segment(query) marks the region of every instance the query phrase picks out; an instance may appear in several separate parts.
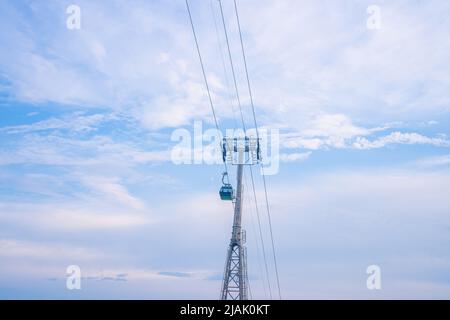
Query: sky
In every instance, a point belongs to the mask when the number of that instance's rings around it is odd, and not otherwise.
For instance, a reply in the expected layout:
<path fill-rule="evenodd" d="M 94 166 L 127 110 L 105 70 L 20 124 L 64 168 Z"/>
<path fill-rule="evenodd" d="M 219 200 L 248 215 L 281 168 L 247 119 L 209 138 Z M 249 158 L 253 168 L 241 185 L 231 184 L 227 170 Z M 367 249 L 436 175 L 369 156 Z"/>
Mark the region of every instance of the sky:
<path fill-rule="evenodd" d="M 173 162 L 174 133 L 184 130 L 197 142 L 203 132 L 215 126 L 184 1 L 130 1 L 0 0 L 0 209 L 0 299 L 218 299 L 232 221 L 232 206 L 219 198 L 223 165 L 203 163 L 178 164 Z M 445 0 L 345 1 L 305 0 L 237 0 L 259 128 L 279 133 L 279 169 L 266 177 L 282 298 L 290 299 L 450 299 L 450 28 L 450 2 Z M 189 1 L 220 129 L 240 127 L 239 113 L 217 0 Z M 269 272 L 267 277 L 248 168 L 245 172 L 243 224 L 247 232 L 249 279 L 253 299 L 276 297 L 276 282 L 260 171 L 254 168 L 256 191 Z M 253 123 L 232 0 L 222 0 L 244 119 L 250 129 Z M 81 290 L 67 290 L 67 266 L 81 267 Z M 373 264 L 381 269 L 381 290 L 367 289 L 367 268 Z M 67 28 L 71 4 L 80 8 L 80 28 Z M 373 6 L 379 11 L 376 29 L 370 24 Z M 230 165 L 230 180 L 235 180 L 234 167 Z M 202 132 L 193 130 L 200 122 Z"/>

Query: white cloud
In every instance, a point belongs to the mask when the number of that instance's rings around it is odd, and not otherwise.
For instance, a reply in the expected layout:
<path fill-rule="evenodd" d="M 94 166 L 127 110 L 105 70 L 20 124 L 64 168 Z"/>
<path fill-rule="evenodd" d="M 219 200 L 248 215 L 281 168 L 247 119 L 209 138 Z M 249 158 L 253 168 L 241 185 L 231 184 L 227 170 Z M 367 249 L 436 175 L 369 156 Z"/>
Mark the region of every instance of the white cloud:
<path fill-rule="evenodd" d="M 285 134 L 282 134 L 281 139 L 282 146 L 288 148 L 303 148 L 312 150 L 316 150 L 328 146 L 339 148 L 345 147 L 346 141 L 357 136 L 364 136 L 381 129 L 368 129 L 354 125 L 349 117 L 341 114 L 322 114 L 308 118 L 306 116 L 302 124 L 297 125 L 297 130 L 293 132 Z M 295 130 L 295 128 L 291 128 L 291 130 Z"/>
<path fill-rule="evenodd" d="M 411 145 L 416 144 L 430 145 L 438 147 L 450 147 L 450 142 L 445 135 L 440 135 L 436 137 L 430 137 L 414 132 L 405 132 L 395 131 L 380 137 L 380 132 L 386 131 L 392 128 L 396 124 L 385 124 L 379 127 L 367 128 L 355 125 L 348 116 L 340 114 L 323 114 L 309 119 L 305 119 L 305 123 L 298 126 L 301 129 L 288 128 L 290 132 L 281 134 L 280 139 L 281 146 L 288 149 L 299 149 L 316 150 L 330 148 L 342 149 L 347 148 L 353 148 L 362 150 L 380 148 L 390 145 L 397 144 L 407 144 Z"/>
<path fill-rule="evenodd" d="M 432 287 L 442 285 L 448 277 L 449 253 L 445 248 L 450 242 L 448 231 L 450 220 L 448 213 L 450 209 L 450 199 L 447 195 L 450 187 L 450 175 L 448 170 L 436 172 L 382 170 L 353 170 L 348 171 L 314 174 L 289 184 L 283 181 L 276 185 L 271 184 L 270 195 L 273 227 L 279 257 L 283 288 L 292 298 L 312 297 L 308 289 L 298 290 L 298 284 L 314 287 L 315 297 L 337 298 L 347 297 L 374 298 L 365 287 L 365 267 L 374 263 L 381 266 L 383 277 L 383 289 L 379 296 L 387 299 L 406 297 L 448 297 L 450 292 L 448 286 L 442 291 Z M 427 282 L 431 285 L 425 292 L 413 283 Z M 248 239 L 252 239 L 251 228 L 247 227 Z M 248 254 L 254 254 L 254 243 Z"/>
<path fill-rule="evenodd" d="M 90 137 L 79 137 L 51 132 L 44 135 L 29 134 L 23 137 L 7 151 L 0 152 L 0 165 L 29 163 L 59 166 L 92 166 L 107 165 L 119 167 L 127 166 L 128 167 L 141 163 L 162 162 L 170 160 L 170 150 L 164 149 L 148 151 L 144 150 L 132 141 L 122 142 L 115 141 L 111 136 L 105 135 L 97 135 Z"/>
<path fill-rule="evenodd" d="M 203 118 L 209 116 L 210 110 L 205 94 L 203 84 L 191 81 L 185 81 L 174 86 L 180 92 L 174 97 L 169 97 L 167 96 L 161 97 L 147 105 L 143 105 L 142 110 L 137 110 L 137 116 L 145 126 L 151 129 L 156 130 L 167 127 L 178 127 L 189 124 L 189 122 L 195 118 Z"/>
<path fill-rule="evenodd" d="M 100 114 L 85 115 L 78 113 L 70 113 L 72 114 L 58 118 L 55 117 L 25 125 L 7 126 L 0 128 L 0 131 L 10 134 L 26 133 L 43 131 L 48 130 L 69 130 L 74 133 L 81 132 L 87 132 L 95 130 L 103 122 L 114 119 L 114 115 Z"/>
<path fill-rule="evenodd" d="M 323 114 L 342 114 L 361 123 L 384 123 L 409 118 L 422 119 L 448 113 L 450 79 L 447 55 L 450 45 L 447 35 L 448 25 L 445 13 L 449 6 L 444 2 L 412 4 L 403 0 L 399 3 L 383 2 L 383 28 L 375 32 L 366 29 L 367 1 L 351 7 L 328 3 L 325 11 L 320 1 L 263 1 L 264 5 L 251 1 L 241 5 L 244 35 L 258 116 L 265 125 L 275 123 L 294 128 L 303 128 L 304 120 Z M 16 43 L 7 52 L 3 52 L 0 66 L 16 99 L 36 102 L 49 101 L 58 103 L 119 109 L 130 113 L 151 130 L 184 125 L 195 119 L 212 120 L 187 17 L 179 19 L 185 12 L 184 4 L 135 3 L 131 6 L 120 1 L 110 5 L 81 1 L 79 5 L 83 8 L 83 28 L 76 33 L 64 29 L 64 2 L 33 5 L 33 13 L 40 23 L 35 33 L 25 31 L 16 24 L 20 15 L 16 7 L 5 3 L 2 9 L 9 14 L 2 21 L 2 28 L 12 31 L 0 38 L 3 43 Z M 222 64 L 209 5 L 195 4 L 193 10 L 203 55 L 219 116 L 229 118 L 233 116 L 228 89 L 223 84 Z M 228 17 L 233 54 L 239 55 L 239 44 L 232 14 Z M 243 75 L 238 71 L 238 79 L 246 116 L 250 116 Z M 355 129 L 345 126 L 338 135 L 356 134 Z M 38 37 L 42 30 L 53 30 L 45 39 Z M 236 58 L 237 70 L 242 62 Z M 232 8 L 225 5 L 226 12 Z"/>
<path fill-rule="evenodd" d="M 301 148 L 313 150 L 317 150 L 323 148 L 344 148 L 348 147 L 349 142 L 358 137 L 367 136 L 382 131 L 386 130 L 390 127 L 386 125 L 381 127 L 367 128 L 355 125 L 349 117 L 342 114 L 322 114 L 309 118 L 305 117 L 302 124 L 297 125 L 297 129 L 293 128 L 288 128 L 292 132 L 281 135 L 281 143 L 284 148 Z"/>
<path fill-rule="evenodd" d="M 450 79 L 449 75 L 450 64 L 446 57 L 450 47 L 448 35 L 449 23 L 446 17 L 450 5 L 443 1 L 412 4 L 408 1 L 386 2 L 378 3 L 382 8 L 382 29 L 375 32 L 366 29 L 367 7 L 372 3 L 364 1 L 350 7 L 337 3 L 323 5 L 322 1 L 265 1 L 257 6 L 241 5 L 242 18 L 245 22 L 246 40 L 248 44 L 251 73 L 259 75 L 254 77 L 256 95 L 258 104 L 264 106 L 267 113 L 271 114 L 274 106 L 283 105 L 283 110 L 278 114 L 281 121 L 296 124 L 302 114 L 321 112 L 334 113 L 343 113 L 368 123 L 385 122 L 401 119 L 421 119 L 448 111 Z"/>
<path fill-rule="evenodd" d="M 415 164 L 421 167 L 436 167 L 448 165 L 450 164 L 450 155 L 441 155 L 443 156 L 438 156 L 425 158 L 417 161 L 416 162 Z"/>
<path fill-rule="evenodd" d="M 4 258 L 17 258 L 46 259 L 44 260 L 52 259 L 68 259 L 84 261 L 96 259 L 104 257 L 104 254 L 94 250 L 78 247 L 73 247 L 65 245 L 41 243 L 11 239 L 0 239 L 0 255 Z"/>
<path fill-rule="evenodd" d="M 346 138 L 351 138 L 355 136 L 360 136 L 367 135 L 375 130 L 371 130 L 361 127 L 355 126 L 352 122 L 347 116 L 340 114 L 324 114 L 317 117 L 307 124 L 307 126 L 303 131 L 302 129 L 302 134 L 307 137 L 337 137 L 345 139 Z"/>
<path fill-rule="evenodd" d="M 111 178 L 95 176 L 86 176 L 81 178 L 84 184 L 94 190 L 106 196 L 107 200 L 108 198 L 110 202 L 118 202 L 131 207 L 135 209 L 143 209 L 145 206 L 143 202 L 139 199 L 130 194 L 124 186 L 120 184 L 117 178 Z"/>
<path fill-rule="evenodd" d="M 148 213 L 146 213 L 130 209 L 126 210 L 107 204 L 103 204 L 99 201 L 96 202 L 91 199 L 81 198 L 79 202 L 59 203 L 26 203 L 22 204 L 6 203 L 0 207 L 0 220 L 22 227 L 41 230 L 50 230 L 54 232 L 71 232 L 103 230 L 136 228 L 147 224 L 151 221 Z"/>
<path fill-rule="evenodd" d="M 11 30 L 11 35 L 1 37 L 0 42 L 9 43 L 13 37 L 15 45 L 0 56 L 0 67 L 10 85 L 11 94 L 14 99 L 36 103 L 51 102 L 85 108 L 96 107 L 118 110 L 134 116 L 142 125 L 152 130 L 183 125 L 195 118 L 210 119 L 210 111 L 198 63 L 187 22 L 173 17 L 174 11 L 179 9 L 176 4 L 136 3 L 131 6 L 123 1 L 106 5 L 82 0 L 78 5 L 82 8 L 83 22 L 81 30 L 69 31 L 64 26 L 65 3 L 60 0 L 51 4 L 34 4 L 32 14 L 42 24 L 30 26 L 30 20 L 21 20 L 26 26 L 40 30 L 51 30 L 51 35 L 43 39 L 37 35 L 41 32 L 26 32 L 16 24 L 17 19 L 2 19 L 2 29 Z M 222 86 L 219 78 L 211 71 L 208 75 L 212 90 L 221 90 Z M 20 15 L 19 10 L 10 4 L 3 4 L 4 10 L 11 16 Z"/>
<path fill-rule="evenodd" d="M 368 149 L 381 148 L 387 145 L 392 144 L 426 144 L 441 147 L 450 147 L 450 141 L 444 138 L 433 138 L 427 137 L 417 133 L 410 133 L 392 132 L 391 134 L 381 137 L 371 141 L 365 138 L 358 137 L 355 142 L 353 142 L 352 146 L 357 149 Z"/>
<path fill-rule="evenodd" d="M 305 152 L 303 153 L 291 153 L 287 154 L 283 153 L 280 155 L 280 160 L 284 162 L 285 162 L 303 161 L 309 158 L 312 153 L 313 152 Z"/>
<path fill-rule="evenodd" d="M 77 104 L 89 102 L 98 105 L 103 105 L 108 102 L 96 93 L 96 85 L 94 79 L 87 79 L 82 75 L 72 66 L 64 65 L 35 54 L 31 54 L 24 57 L 24 61 L 28 61 L 27 65 L 20 71 L 20 75 L 15 74 L 24 81 L 20 82 L 16 82 L 17 95 L 26 101 L 34 103 L 45 102 L 56 102 L 64 104 Z"/>
<path fill-rule="evenodd" d="M 444 288 L 437 290 L 433 276 L 447 276 L 445 267 L 449 264 L 447 245 L 441 245 L 448 243 L 448 210 L 450 206 L 446 193 L 450 185 L 449 175 L 447 171 L 432 173 L 381 170 L 374 172 L 354 170 L 350 172 L 326 173 L 310 176 L 288 183 L 271 184 L 269 191 L 272 218 L 283 291 L 285 298 L 311 297 L 308 287 L 316 288 L 312 296 L 317 298 L 356 297 L 371 297 L 360 287 L 365 285 L 365 267 L 370 263 L 379 263 L 385 275 L 383 286 L 393 288 L 380 293 L 383 297 L 394 298 L 405 297 L 405 288 L 411 289 L 406 296 L 423 298 L 446 295 L 448 291 Z M 137 288 L 141 288 L 159 279 L 167 285 L 164 289 L 157 287 L 158 296 L 180 297 L 191 284 L 204 288 L 199 292 L 190 292 L 190 296 L 201 297 L 214 293 L 218 282 L 204 282 L 204 278 L 209 275 L 222 272 L 225 250 L 228 243 L 232 220 L 232 207 L 230 203 L 221 202 L 217 194 L 195 192 L 183 195 L 173 195 L 170 201 L 160 204 L 159 211 L 164 213 L 155 223 L 144 230 L 142 236 L 147 245 L 144 253 L 134 247 L 127 251 L 128 256 L 105 266 L 104 276 L 113 276 L 119 273 L 128 273 L 128 282 L 139 281 Z M 251 205 L 245 201 L 244 222 L 247 234 L 250 274 L 255 297 L 263 297 L 256 257 L 256 249 L 251 219 Z M 99 277 L 101 263 L 91 263 L 83 267 L 87 276 Z M 163 267 L 152 268 L 152 258 L 169 251 L 172 258 L 157 262 Z M 161 275 L 159 271 L 182 272 L 192 276 L 184 278 Z M 431 284 L 425 293 L 415 283 L 424 282 Z M 21 270 L 26 278 L 35 271 Z M 128 284 L 121 293 L 122 297 L 133 293 L 127 293 Z M 162 248 L 157 240 L 162 237 L 166 246 Z M 62 215 L 53 225 L 64 223 Z M 252 199 L 252 192 L 246 192 L 246 199 Z M 300 282 L 306 290 L 298 290 Z M 104 244 L 105 253 L 111 244 Z M 17 275 L 13 271 L 7 270 L 7 274 Z M 260 212 L 265 226 L 265 215 Z M 2 225 L 12 222 L 3 220 Z M 179 285 L 171 286 L 173 280 Z M 198 203 L 209 203 L 200 207 Z M 51 210 L 50 206 L 41 211 Z M 35 207 L 29 211 L 37 212 Z"/>
<path fill-rule="evenodd" d="M 70 104 L 76 108 L 103 107 L 106 113 L 52 118 L 29 125 L 9 126 L 0 130 L 6 136 L 0 157 L 0 165 L 23 164 L 39 172 L 41 164 L 52 173 L 8 176 L 4 186 L 22 184 L 27 186 L 3 195 L 8 199 L 29 191 L 18 203 L 3 201 L 0 207 L 1 229 L 27 238 L 83 235 L 78 241 L 97 241 L 107 231 L 121 236 L 127 232 L 135 235 L 118 244 L 105 237 L 103 245 L 118 253 L 123 244 L 133 257 L 127 263 L 150 264 L 156 261 L 167 266 L 167 270 L 198 270 L 197 262 L 221 272 L 224 251 L 229 240 L 232 217 L 232 204 L 219 201 L 216 189 L 220 182 L 215 180 L 206 195 L 187 182 L 186 192 L 152 193 L 145 200 L 129 187 L 127 178 L 139 180 L 141 173 L 135 167 L 171 160 L 166 144 L 157 143 L 144 129 L 156 130 L 187 125 L 194 119 L 212 120 L 183 3 L 136 2 L 131 5 L 123 1 L 107 3 L 80 1 L 84 17 L 82 30 L 74 32 L 64 29 L 65 2 L 31 3 L 30 19 L 12 2 L 0 3 L 2 15 L 0 41 L 9 49 L 0 51 L 1 90 L 13 100 L 36 104 Z M 365 29 L 366 7 L 364 1 L 351 6 L 317 1 L 250 1 L 240 6 L 257 114 L 260 125 L 287 130 L 281 142 L 284 148 L 313 150 L 332 148 L 374 149 L 396 144 L 450 146 L 447 137 L 415 132 L 381 132 L 393 129 L 387 123 L 403 121 L 437 119 L 443 124 L 448 114 L 450 85 L 448 3 L 441 1 L 415 3 L 383 1 L 383 29 L 375 33 Z M 307 277 L 318 296 L 350 294 L 359 296 L 361 265 L 378 257 L 398 270 L 411 269 L 426 278 L 430 274 L 448 275 L 436 266 L 427 267 L 393 259 L 400 254 L 417 254 L 421 260 L 447 255 L 449 173 L 428 174 L 393 172 L 346 172 L 319 176 L 270 187 L 270 199 L 273 206 L 275 235 L 280 253 L 280 268 L 288 297 L 298 297 L 301 277 Z M 214 37 L 208 5 L 197 3 L 192 7 L 214 100 L 220 119 L 233 117 L 232 102 L 218 70 L 222 68 Z M 62 256 L 75 247 L 33 243 L 29 240 L 7 240 L 0 242 L 1 255 L 11 257 L 13 251 L 23 256 Z M 397 297 L 411 288 L 417 296 L 434 292 L 448 293 L 448 288 L 418 281 L 414 286 L 411 276 L 406 283 L 397 282 Z M 160 286 L 162 292 L 173 297 L 202 295 L 203 283 L 183 285 L 177 282 L 169 288 Z M 110 126 L 114 132 L 96 132 L 107 121 L 116 119 L 118 113 L 134 119 L 123 127 Z M 281 154 L 282 161 L 299 161 L 309 158 L 311 151 L 290 150 Z M 230 23 L 230 35 L 236 57 L 240 55 L 233 19 Z M 136 268 L 137 278 L 162 278 L 151 271 Z M 445 165 L 448 158 L 424 159 L 425 165 Z M 251 119 L 248 97 L 242 96 L 246 119 Z M 37 193 L 49 197 L 34 203 L 27 197 Z M 324 275 L 337 276 L 336 282 L 324 280 Z M 143 240 L 151 250 L 139 251 Z M 249 254 L 253 254 L 251 236 L 249 229 Z M 81 249 L 80 257 L 91 257 Z M 245 79 L 238 78 L 239 85 L 245 85 Z M 243 96 L 246 88 L 239 86 Z"/>
<path fill-rule="evenodd" d="M 65 230 L 68 231 L 93 230 L 104 229 L 119 229 L 137 227 L 147 224 L 149 222 L 148 218 L 143 215 L 120 213 L 116 214 L 116 213 L 107 214 L 103 213 L 97 213 L 86 211 L 77 211 L 76 209 L 73 211 L 62 211 L 43 213 L 40 217 L 35 219 L 35 225 L 45 228 L 61 231 Z"/>

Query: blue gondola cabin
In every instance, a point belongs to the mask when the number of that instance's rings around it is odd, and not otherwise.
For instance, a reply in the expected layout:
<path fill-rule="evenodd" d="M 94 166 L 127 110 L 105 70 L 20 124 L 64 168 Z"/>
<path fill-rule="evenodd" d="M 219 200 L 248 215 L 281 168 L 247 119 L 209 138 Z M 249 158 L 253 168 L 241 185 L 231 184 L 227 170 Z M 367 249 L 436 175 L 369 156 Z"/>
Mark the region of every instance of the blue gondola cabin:
<path fill-rule="evenodd" d="M 234 197 L 234 193 L 233 188 L 231 185 L 232 184 L 226 184 L 222 186 L 219 192 L 221 200 L 230 201 L 232 201 Z"/>

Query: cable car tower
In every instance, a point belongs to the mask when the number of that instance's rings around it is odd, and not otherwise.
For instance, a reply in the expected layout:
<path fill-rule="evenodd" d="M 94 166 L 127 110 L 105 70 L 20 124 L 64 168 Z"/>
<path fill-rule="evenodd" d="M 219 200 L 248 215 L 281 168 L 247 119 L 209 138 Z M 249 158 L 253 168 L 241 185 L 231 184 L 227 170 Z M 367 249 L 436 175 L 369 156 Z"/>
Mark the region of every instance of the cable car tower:
<path fill-rule="evenodd" d="M 246 60 L 236 0 L 234 0 L 234 6 L 238 26 L 248 88 L 257 138 L 242 135 L 237 138 L 224 138 L 222 146 L 223 159 L 225 166 L 225 172 L 222 179 L 223 184 L 219 193 L 222 200 L 232 201 L 234 205 L 234 216 L 230 243 L 228 248 L 221 293 L 221 300 L 244 300 L 248 299 L 249 286 L 248 285 L 245 240 L 245 232 L 242 228 L 242 209 L 243 187 L 242 182 L 244 165 L 254 165 L 261 162 L 260 141 L 258 133 L 258 128 Z M 215 124 L 217 130 L 220 131 L 212 96 L 208 82 L 198 40 L 195 29 L 189 4 L 189 0 L 185 0 L 196 48 L 207 93 Z M 229 42 L 221 0 L 218 0 L 219 4 L 230 61 L 231 68 L 243 127 L 243 131 L 246 131 L 238 90 Z M 276 274 L 279 294 L 281 296 L 272 230 L 265 178 L 262 172 L 267 212 L 269 223 L 270 234 L 272 242 L 272 249 Z M 225 182 L 225 177 L 228 177 L 227 162 L 237 166 L 237 184 L 235 193 L 230 181 Z M 251 175 L 253 191 L 255 193 L 253 181 L 253 175 Z M 266 266 L 266 272 L 268 277 L 267 264 Z M 268 280 L 269 290 L 270 292 L 270 283 Z M 255 205 L 256 203 L 256 193 L 255 195 Z"/>
<path fill-rule="evenodd" d="M 230 184 L 223 181 L 224 185 L 220 191 L 221 200 L 232 200 L 234 203 L 234 216 L 230 243 L 228 248 L 224 274 L 221 295 L 222 300 L 248 300 L 248 284 L 245 241 L 245 230 L 242 229 L 242 210 L 243 188 L 242 180 L 243 176 L 244 165 L 253 165 L 258 163 L 261 159 L 260 152 L 259 139 L 245 136 L 237 138 L 224 138 L 222 147 L 223 161 L 237 166 L 237 183 L 235 196 Z"/>

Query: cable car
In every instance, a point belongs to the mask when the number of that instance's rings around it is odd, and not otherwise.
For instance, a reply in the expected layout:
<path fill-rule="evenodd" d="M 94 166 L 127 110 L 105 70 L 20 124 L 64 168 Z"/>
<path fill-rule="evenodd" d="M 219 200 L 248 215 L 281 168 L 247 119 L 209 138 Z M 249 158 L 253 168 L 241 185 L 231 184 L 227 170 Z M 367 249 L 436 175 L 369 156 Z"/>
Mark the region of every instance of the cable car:
<path fill-rule="evenodd" d="M 221 200 L 228 201 L 232 201 L 234 198 L 234 191 L 232 185 L 229 183 L 225 183 L 224 179 L 227 175 L 226 171 L 223 175 L 222 180 L 223 186 L 221 187 L 219 192 Z"/>
<path fill-rule="evenodd" d="M 226 184 L 222 186 L 219 192 L 221 200 L 228 201 L 232 201 L 234 198 L 234 194 L 233 187 L 230 185 L 232 184 Z"/>

